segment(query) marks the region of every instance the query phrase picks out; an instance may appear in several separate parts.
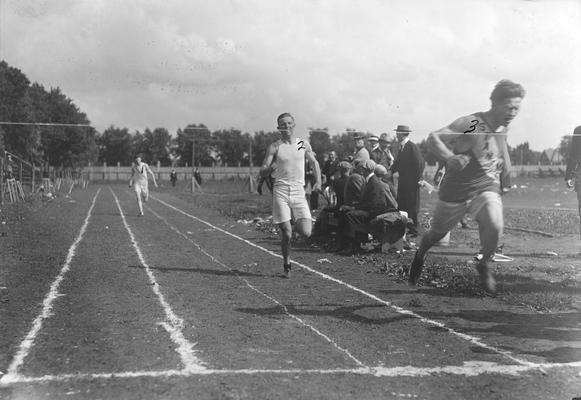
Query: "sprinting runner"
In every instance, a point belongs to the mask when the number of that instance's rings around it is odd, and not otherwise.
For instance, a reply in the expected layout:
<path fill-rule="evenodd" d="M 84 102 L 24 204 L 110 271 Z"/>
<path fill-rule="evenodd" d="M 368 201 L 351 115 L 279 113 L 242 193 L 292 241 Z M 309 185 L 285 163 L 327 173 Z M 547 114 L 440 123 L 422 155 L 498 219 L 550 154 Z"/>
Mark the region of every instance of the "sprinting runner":
<path fill-rule="evenodd" d="M 478 223 L 482 254 L 482 259 L 478 261 L 477 268 L 483 288 L 490 293 L 496 292 L 496 283 L 489 269 L 489 263 L 494 254 L 503 230 L 503 207 L 501 197 L 503 182 L 509 178 L 510 164 L 507 143 L 507 127 L 519 112 L 525 91 L 521 85 L 508 80 L 501 80 L 495 87 L 491 94 L 491 108 L 485 112 L 480 112 L 459 118 L 447 126 L 430 134 L 427 141 L 429 150 L 442 162 L 446 162 L 446 171 L 439 192 L 439 199 L 435 207 L 430 230 L 423 235 L 420 246 L 416 253 L 410 268 L 408 283 L 414 287 L 421 275 L 427 251 L 449 231 L 454 228 L 466 213 L 471 214 Z M 451 139 L 451 150 L 441 140 Z"/>
<path fill-rule="evenodd" d="M 581 126 L 577 126 L 574 130 L 571 140 L 568 157 L 565 176 L 565 180 L 567 187 L 572 188 L 574 187 L 577 194 L 579 213 L 581 217 Z M 581 251 L 577 254 L 581 255 Z"/>
<path fill-rule="evenodd" d="M 291 218 L 294 218 L 298 233 L 305 237 L 310 237 L 312 232 L 312 220 L 309 206 L 306 200 L 304 187 L 305 181 L 305 159 L 314 167 L 316 180 L 313 190 L 316 194 L 321 188 L 321 175 L 320 168 L 309 143 L 293 136 L 295 124 L 294 117 L 288 113 L 283 113 L 277 119 L 277 128 L 281 133 L 281 138 L 269 146 L 261 170 L 261 176 L 266 177 L 271 175 L 274 180 L 273 191 L 273 222 L 279 226 L 281 234 L 281 244 L 283 259 L 283 269 L 285 277 L 289 277 L 291 269 L 290 258 L 290 245 L 292 234 Z"/>
<path fill-rule="evenodd" d="M 132 173 L 131 177 L 129 181 L 129 187 L 134 189 L 136 194 L 139 211 L 138 217 L 144 215 L 142 202 L 142 198 L 147 203 L 149 194 L 148 187 L 148 173 L 151 174 L 155 187 L 157 187 L 155 176 L 148 165 L 142 161 L 140 156 L 136 156 L 135 162 L 132 166 Z"/>

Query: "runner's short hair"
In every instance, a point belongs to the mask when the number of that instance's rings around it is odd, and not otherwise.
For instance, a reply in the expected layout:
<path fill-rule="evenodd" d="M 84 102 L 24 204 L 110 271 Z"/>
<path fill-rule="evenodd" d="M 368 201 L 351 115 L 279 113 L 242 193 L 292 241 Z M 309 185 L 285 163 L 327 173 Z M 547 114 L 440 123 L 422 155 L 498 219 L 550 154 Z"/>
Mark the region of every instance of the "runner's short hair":
<path fill-rule="evenodd" d="M 524 88 L 519 84 L 507 79 L 503 79 L 497 83 L 491 94 L 490 99 L 493 103 L 509 98 L 519 97 L 520 98 L 524 98 L 525 94 Z"/>
<path fill-rule="evenodd" d="M 289 113 L 283 113 L 281 114 L 277 117 L 277 123 L 282 119 L 288 117 L 292 118 L 294 122 L 294 117 Z"/>

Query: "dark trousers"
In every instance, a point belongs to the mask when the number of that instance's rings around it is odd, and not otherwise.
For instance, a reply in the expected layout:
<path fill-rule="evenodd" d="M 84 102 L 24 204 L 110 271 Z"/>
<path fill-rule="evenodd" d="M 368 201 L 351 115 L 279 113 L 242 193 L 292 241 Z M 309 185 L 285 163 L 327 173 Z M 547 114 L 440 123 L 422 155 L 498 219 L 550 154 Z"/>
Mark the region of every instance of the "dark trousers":
<path fill-rule="evenodd" d="M 412 226 L 417 234 L 418 223 L 418 219 L 420 204 L 420 192 L 419 187 L 415 188 L 407 188 L 400 185 L 398 188 L 397 198 L 398 206 L 398 210 L 407 212 L 409 218 L 413 220 Z"/>
<path fill-rule="evenodd" d="M 367 236 L 363 233 L 366 231 L 365 227 L 371 219 L 370 213 L 366 211 L 356 209 L 351 211 L 344 212 L 340 214 L 340 227 L 339 231 L 342 232 L 343 236 L 350 239 L 354 241 L 361 241 Z"/>

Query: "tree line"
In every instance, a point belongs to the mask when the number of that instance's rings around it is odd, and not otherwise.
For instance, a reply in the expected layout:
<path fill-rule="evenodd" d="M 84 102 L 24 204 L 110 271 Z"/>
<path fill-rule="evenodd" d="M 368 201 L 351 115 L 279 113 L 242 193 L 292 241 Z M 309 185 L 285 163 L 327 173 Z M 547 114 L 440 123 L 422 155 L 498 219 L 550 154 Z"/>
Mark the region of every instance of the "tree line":
<path fill-rule="evenodd" d="M 31 82 L 22 71 L 9 65 L 4 61 L 0 61 L 0 122 L 23 123 L 23 125 L 9 124 L 0 124 L 0 151 L 7 150 L 37 164 L 69 168 L 83 167 L 90 164 L 129 165 L 136 155 L 140 155 L 151 164 L 185 166 L 194 164 L 201 166 L 223 165 L 236 166 L 261 165 L 268 145 L 279 138 L 279 133 L 272 131 L 258 131 L 251 134 L 234 128 L 211 131 L 204 123 L 193 123 L 177 130 L 174 135 L 162 127 L 131 132 L 127 128 L 111 126 L 100 133 L 91 127 L 90 120 L 58 87 L 47 89 L 40 84 Z M 309 141 L 320 162 L 325 154 L 334 149 L 341 160 L 353 153 L 354 137 L 357 133 L 371 135 L 349 127 L 343 133 L 331 135 L 327 128 L 310 128 Z M 530 149 L 529 142 L 510 147 L 511 160 L 513 164 L 538 164 L 541 160 L 542 152 Z M 418 145 L 429 165 L 437 161 L 427 150 L 426 141 L 422 140 Z M 566 157 L 570 135 L 562 138 L 559 147 L 562 155 Z M 53 126 L 45 124 L 67 124 L 72 126 Z"/>

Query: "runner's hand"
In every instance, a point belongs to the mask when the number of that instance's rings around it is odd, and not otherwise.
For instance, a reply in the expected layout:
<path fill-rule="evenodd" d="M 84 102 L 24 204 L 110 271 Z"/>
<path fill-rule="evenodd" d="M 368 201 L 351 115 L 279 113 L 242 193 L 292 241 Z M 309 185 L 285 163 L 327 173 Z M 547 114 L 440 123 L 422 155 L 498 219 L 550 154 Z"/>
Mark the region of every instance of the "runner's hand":
<path fill-rule="evenodd" d="M 451 157 L 447 160 L 446 167 L 447 171 L 451 172 L 455 172 L 463 170 L 468 164 L 470 161 L 470 157 L 467 155 L 462 154 L 458 154 Z"/>
<path fill-rule="evenodd" d="M 568 179 L 567 181 L 566 179 L 566 184 L 568 188 L 573 188 L 574 184 L 573 186 L 573 181 L 572 179 Z"/>

